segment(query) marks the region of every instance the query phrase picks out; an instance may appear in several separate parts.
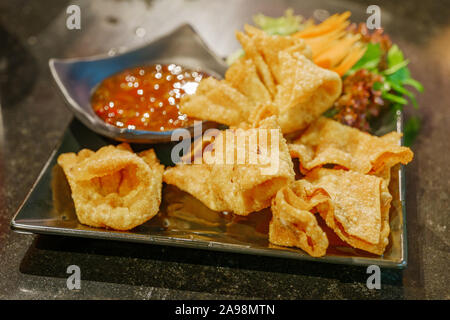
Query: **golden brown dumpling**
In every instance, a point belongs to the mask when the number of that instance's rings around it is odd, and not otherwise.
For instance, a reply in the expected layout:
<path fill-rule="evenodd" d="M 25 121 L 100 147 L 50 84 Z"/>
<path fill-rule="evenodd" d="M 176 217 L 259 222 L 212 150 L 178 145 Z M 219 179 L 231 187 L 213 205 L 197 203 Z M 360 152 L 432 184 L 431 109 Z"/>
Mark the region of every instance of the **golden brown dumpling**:
<path fill-rule="evenodd" d="M 293 165 L 288 150 L 286 142 L 281 132 L 274 116 L 260 121 L 258 127 L 249 129 L 231 129 L 220 132 L 212 144 L 207 147 L 203 153 L 201 164 L 180 164 L 174 167 L 166 169 L 164 173 L 164 182 L 172 184 L 196 197 L 212 210 L 221 211 L 231 211 L 239 215 L 245 215 L 269 207 L 272 198 L 280 188 L 293 181 L 294 177 Z M 239 144 L 238 141 L 246 141 L 245 145 Z"/>
<path fill-rule="evenodd" d="M 334 120 L 322 117 L 308 127 L 308 129 L 294 143 L 289 145 L 290 150 L 293 157 L 299 158 L 302 172 L 306 173 L 314 168 L 322 166 L 326 164 L 332 164 L 363 173 L 377 174 L 381 172 L 388 174 L 391 167 L 399 163 L 406 164 L 412 161 L 413 153 L 409 148 L 399 145 L 401 134 L 396 132 L 392 132 L 380 137 L 374 136 L 351 127 L 342 124 Z"/>
<path fill-rule="evenodd" d="M 58 163 L 63 169 L 70 186 L 77 216 L 81 223 L 95 227 L 107 227 L 119 230 L 129 230 L 147 221 L 157 214 L 161 200 L 162 176 L 164 168 L 159 162 L 152 149 L 137 154 L 133 153 L 128 144 L 122 144 L 117 146 L 107 146 L 100 149 L 96 152 L 86 149 L 81 150 L 78 154 L 72 153 L 61 154 L 58 158 Z"/>
<path fill-rule="evenodd" d="M 329 202 L 328 194 L 322 190 L 315 190 L 311 188 L 309 183 L 304 180 L 298 180 L 291 185 L 280 189 L 272 202 L 271 210 L 272 212 L 272 218 L 269 228 L 269 241 L 274 244 L 282 246 L 294 247 L 299 247 L 305 251 L 310 255 L 316 257 L 325 256 L 329 244 L 328 239 L 325 233 L 319 225 L 312 211 L 319 204 Z"/>

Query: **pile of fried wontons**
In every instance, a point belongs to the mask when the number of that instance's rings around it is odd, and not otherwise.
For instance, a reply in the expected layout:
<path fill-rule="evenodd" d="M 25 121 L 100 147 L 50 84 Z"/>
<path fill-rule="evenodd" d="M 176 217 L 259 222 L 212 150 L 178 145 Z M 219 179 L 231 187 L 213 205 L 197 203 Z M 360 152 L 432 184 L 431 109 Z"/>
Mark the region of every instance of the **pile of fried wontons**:
<path fill-rule="evenodd" d="M 269 230 L 269 241 L 274 245 L 297 247 L 316 257 L 325 255 L 329 244 L 322 222 L 342 240 L 352 246 L 380 256 L 388 245 L 390 203 L 392 198 L 388 189 L 391 168 L 399 163 L 406 164 L 412 160 L 413 154 L 410 149 L 399 145 L 401 134 L 394 131 L 379 138 L 321 116 L 340 95 L 342 83 L 339 74 L 315 65 L 311 60 L 311 51 L 302 39 L 286 36 L 271 36 L 254 27 L 246 26 L 245 33 L 238 32 L 237 36 L 246 53 L 227 70 L 224 81 L 206 77 L 201 81 L 195 94 L 182 97 L 181 111 L 191 117 L 226 124 L 230 129 L 220 131 L 204 149 L 199 160 L 189 164 L 181 163 L 164 170 L 152 149 L 135 155 L 127 144 L 103 147 L 96 152 L 82 150 L 77 154 L 62 154 L 58 159 L 70 185 L 77 215 L 81 223 L 93 226 L 127 230 L 145 222 L 157 214 L 161 200 L 162 182 L 174 185 L 198 199 L 212 210 L 232 212 L 237 215 L 245 215 L 270 207 L 273 214 Z M 293 158 L 298 159 L 301 178 L 296 180 Z"/>

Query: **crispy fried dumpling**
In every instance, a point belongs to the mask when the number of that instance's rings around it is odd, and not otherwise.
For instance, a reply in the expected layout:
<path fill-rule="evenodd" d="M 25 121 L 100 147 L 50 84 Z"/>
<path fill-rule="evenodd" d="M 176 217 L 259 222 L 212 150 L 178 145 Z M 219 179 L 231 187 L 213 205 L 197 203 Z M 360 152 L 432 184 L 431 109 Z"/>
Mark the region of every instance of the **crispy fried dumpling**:
<path fill-rule="evenodd" d="M 256 68 L 252 60 L 250 59 L 241 58 L 230 66 L 225 75 L 225 80 L 254 103 L 254 105 L 263 105 L 271 102 L 271 95 L 258 76 Z"/>
<path fill-rule="evenodd" d="M 313 168 L 320 167 L 326 164 L 331 164 L 338 165 L 344 168 L 364 173 L 376 174 L 389 169 L 393 166 L 399 163 L 406 164 L 412 160 L 413 154 L 410 149 L 399 145 L 401 134 L 396 132 L 392 132 L 380 137 L 374 136 L 356 129 L 342 124 L 334 120 L 322 117 L 308 127 L 305 133 L 303 133 L 299 139 L 289 146 L 292 156 L 299 158 L 302 172 L 305 173 Z"/>
<path fill-rule="evenodd" d="M 261 54 L 258 50 L 255 41 L 251 38 L 243 33 L 237 31 L 236 36 L 240 42 L 245 52 L 245 57 L 250 58 L 253 62 L 260 78 L 265 87 L 266 87 L 272 98 L 276 95 L 276 85 L 273 74 L 271 72 L 270 68 L 267 63 L 263 58 Z"/>
<path fill-rule="evenodd" d="M 244 28 L 246 33 L 237 32 L 236 36 L 244 49 L 246 58 L 252 59 L 257 68 L 259 74 L 263 82 L 273 97 L 276 95 L 276 84 L 282 80 L 279 69 L 279 52 L 283 51 L 292 53 L 296 52 L 311 58 L 311 50 L 302 39 L 288 36 L 270 35 L 261 30 L 246 24 Z"/>
<path fill-rule="evenodd" d="M 298 53 L 290 53 L 282 51 L 279 54 L 279 71 L 281 81 L 277 87 L 277 92 L 274 103 L 279 108 L 279 120 L 283 133 L 291 133 L 305 128 L 327 110 L 340 95 L 342 84 L 341 79 L 337 73 L 319 67 L 304 56 Z"/>
<path fill-rule="evenodd" d="M 293 165 L 284 139 L 274 116 L 261 121 L 256 128 L 246 129 L 231 129 L 220 132 L 212 143 L 205 148 L 200 164 L 179 164 L 174 167 L 166 169 L 164 173 L 164 182 L 175 185 L 182 190 L 189 193 L 201 201 L 209 208 L 216 211 L 230 211 L 242 216 L 269 207 L 271 200 L 279 189 L 293 181 L 294 177 Z"/>
<path fill-rule="evenodd" d="M 273 199 L 271 208 L 272 212 L 272 219 L 269 226 L 269 241 L 273 244 L 292 247 L 293 246 L 301 248 L 311 256 L 318 257 L 325 255 L 329 244 L 328 239 L 325 233 L 319 225 L 312 211 L 318 204 L 329 204 L 329 197 L 327 193 L 320 189 L 315 189 L 305 180 L 297 180 L 291 186 L 287 186 L 279 190 L 275 198 Z"/>
<path fill-rule="evenodd" d="M 111 145 L 103 147 L 96 152 L 86 149 L 81 150 L 78 154 L 72 153 L 61 154 L 58 158 L 58 163 L 64 171 L 70 186 L 77 216 L 81 223 L 95 227 L 107 227 L 118 230 L 129 230 L 147 221 L 157 214 L 161 200 L 162 176 L 164 169 L 152 149 L 137 154 L 133 153 L 128 144 L 121 144 L 116 147 Z"/>
<path fill-rule="evenodd" d="M 221 81 L 209 77 L 201 80 L 195 94 L 191 95 L 186 95 L 181 99 L 180 106 L 180 111 L 190 116 L 200 119 L 213 121 L 231 126 L 246 122 L 249 115 L 255 105 L 248 97 L 244 95 L 225 81 Z"/>
<path fill-rule="evenodd" d="M 317 118 L 330 107 L 340 94 L 342 85 L 340 76 L 336 73 L 319 67 L 310 60 L 311 52 L 303 40 L 294 37 L 284 36 L 272 36 L 254 27 L 245 26 L 246 34 L 237 32 L 237 37 L 244 49 L 246 59 L 250 58 L 254 63 L 262 81 L 270 93 L 274 104 L 279 108 L 279 120 L 283 133 L 289 133 L 303 129 Z"/>
<path fill-rule="evenodd" d="M 195 94 L 183 97 L 180 110 L 189 116 L 205 120 L 210 120 L 231 126 L 252 125 L 250 115 L 263 106 L 270 104 L 278 108 L 279 124 L 283 133 L 291 133 L 303 129 L 317 118 L 332 105 L 334 101 L 341 93 L 341 79 L 337 73 L 319 67 L 309 60 L 311 53 L 309 48 L 302 39 L 286 36 L 271 36 L 260 30 L 246 25 L 246 33 L 237 32 L 237 37 L 244 49 L 246 55 L 235 62 L 226 72 L 225 79 L 220 81 L 212 78 L 206 78 L 201 81 Z"/>
<path fill-rule="evenodd" d="M 329 196 L 330 202 L 317 205 L 317 210 L 330 228 L 344 241 L 354 247 L 376 254 L 381 255 L 384 251 L 389 241 L 388 238 L 390 230 L 389 223 L 389 211 L 392 198 L 382 178 L 353 171 L 340 170 L 319 168 L 312 171 L 306 176 L 305 180 L 311 184 L 313 188 L 325 191 Z"/>
<path fill-rule="evenodd" d="M 390 232 L 389 221 L 389 211 L 392 198 L 383 179 L 379 177 L 352 171 L 319 168 L 309 172 L 307 176 L 280 190 L 272 203 L 273 218 L 270 225 L 269 239 L 271 243 L 286 246 L 298 246 L 313 256 L 320 256 L 324 255 L 328 246 L 328 240 L 318 223 L 313 213 L 319 213 L 329 228 L 333 230 L 340 239 L 355 248 L 379 255 L 383 253 L 389 241 L 388 237 Z"/>

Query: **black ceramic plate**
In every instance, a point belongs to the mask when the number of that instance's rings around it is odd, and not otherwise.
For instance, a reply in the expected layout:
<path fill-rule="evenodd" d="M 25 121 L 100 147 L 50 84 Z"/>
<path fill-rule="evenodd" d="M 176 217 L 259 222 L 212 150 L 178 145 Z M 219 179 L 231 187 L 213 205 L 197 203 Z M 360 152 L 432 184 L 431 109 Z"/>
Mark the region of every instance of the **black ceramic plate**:
<path fill-rule="evenodd" d="M 271 256 L 354 265 L 377 265 L 383 267 L 402 268 L 406 266 L 406 231 L 405 218 L 403 168 L 396 168 L 392 170 L 390 189 L 393 199 L 390 214 L 390 242 L 383 256 L 372 255 L 350 247 L 334 245 L 332 238 L 326 256 L 319 258 L 311 257 L 299 249 L 274 246 L 268 242 L 268 227 L 271 215 L 268 209 L 242 217 L 216 212 L 209 209 L 196 199 L 172 186 L 164 185 L 162 202 L 159 214 L 146 223 L 128 232 L 123 232 L 85 226 L 78 222 L 71 199 L 69 187 L 61 168 L 55 165 L 58 154 L 69 152 L 76 152 L 83 148 L 96 149 L 113 142 L 93 132 L 75 119 L 67 129 L 60 145 L 54 151 L 43 169 L 31 191 L 10 224 L 15 231 L 84 237 L 177 246 Z M 158 144 L 152 146 L 163 164 L 170 165 L 170 151 L 173 144 Z M 395 122 L 397 130 L 401 131 L 401 114 L 398 114 Z M 133 145 L 134 150 L 145 146 Z"/>

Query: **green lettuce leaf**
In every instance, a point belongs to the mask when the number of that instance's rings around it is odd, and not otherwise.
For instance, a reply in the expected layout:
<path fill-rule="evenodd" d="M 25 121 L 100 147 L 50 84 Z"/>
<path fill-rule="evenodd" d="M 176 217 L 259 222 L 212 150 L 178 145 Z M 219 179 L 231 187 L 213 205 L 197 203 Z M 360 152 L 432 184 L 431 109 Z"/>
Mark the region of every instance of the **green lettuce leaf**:
<path fill-rule="evenodd" d="M 254 24 L 269 34 L 274 35 L 289 35 L 298 31 L 301 30 L 303 17 L 299 15 L 294 15 L 292 9 L 286 9 L 284 16 L 276 18 L 266 16 L 261 13 L 253 16 Z"/>
<path fill-rule="evenodd" d="M 301 22 L 303 21 L 303 17 L 299 15 L 294 15 L 292 9 L 286 9 L 284 16 L 278 17 L 277 18 L 273 17 L 266 16 L 260 13 L 253 16 L 253 20 L 255 25 L 267 33 L 271 35 L 279 35 L 286 36 L 301 30 L 305 27 Z M 231 54 L 226 58 L 226 62 L 229 66 L 241 57 L 245 55 L 244 49 L 239 49 Z"/>
<path fill-rule="evenodd" d="M 347 74 L 352 74 L 358 70 L 362 69 L 366 69 L 372 71 L 376 70 L 380 62 L 381 58 L 381 49 L 379 44 L 368 43 L 367 46 L 366 52 L 364 54 L 353 67 L 349 70 Z"/>

